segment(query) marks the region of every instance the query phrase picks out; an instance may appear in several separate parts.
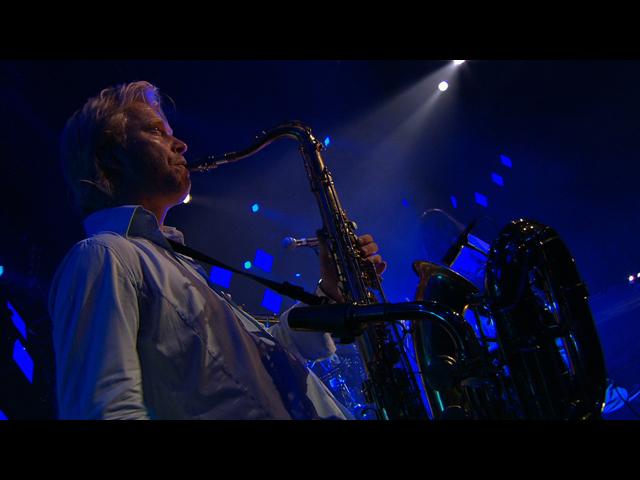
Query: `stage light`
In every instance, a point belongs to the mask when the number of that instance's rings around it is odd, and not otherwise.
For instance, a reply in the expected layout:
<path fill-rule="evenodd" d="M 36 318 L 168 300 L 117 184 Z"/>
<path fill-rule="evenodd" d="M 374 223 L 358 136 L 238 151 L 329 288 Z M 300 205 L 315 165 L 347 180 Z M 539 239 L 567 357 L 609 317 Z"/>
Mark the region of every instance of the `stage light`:
<path fill-rule="evenodd" d="M 500 155 L 501 160 L 502 164 L 509 168 L 512 168 L 512 163 L 510 158 L 504 155 Z"/>
<path fill-rule="evenodd" d="M 27 329 L 25 321 L 22 318 L 13 306 L 8 300 L 6 305 L 11 312 L 11 318 L 17 330 L 21 333 L 22 336 L 26 341 L 27 337 Z"/>
<path fill-rule="evenodd" d="M 0 276 L 2 276 L 4 272 L 4 268 L 1 264 L 0 266 Z"/>
<path fill-rule="evenodd" d="M 448 84 L 446 81 L 443 81 L 439 83 L 438 88 L 441 92 L 443 92 L 447 90 L 449 85 Z"/>
<path fill-rule="evenodd" d="M 269 289 L 266 289 L 261 305 L 271 311 L 277 314 L 280 313 L 281 304 L 282 304 L 283 297 L 273 291 Z"/>
<path fill-rule="evenodd" d="M 216 266 L 213 266 L 210 272 L 210 281 L 215 284 L 219 285 L 229 289 L 232 276 L 232 272 L 229 271 Z"/>
<path fill-rule="evenodd" d="M 301 274 L 300 273 L 296 273 L 295 276 L 296 278 L 300 278 L 301 276 Z"/>
<path fill-rule="evenodd" d="M 8 420 L 8 418 L 5 413 L 0 410 L 0 420 Z"/>
<path fill-rule="evenodd" d="M 261 249 L 257 249 L 255 255 L 253 264 L 258 267 L 267 272 L 271 271 L 274 261 L 274 257 Z"/>
<path fill-rule="evenodd" d="M 453 208 L 457 208 L 457 200 L 455 196 L 451 196 L 450 198 Z"/>
<path fill-rule="evenodd" d="M 454 60 L 453 63 L 456 66 L 458 66 L 464 63 L 467 60 Z"/>
<path fill-rule="evenodd" d="M 251 207 L 251 209 L 253 213 L 257 213 L 259 211 L 260 207 L 258 203 L 254 203 Z"/>
<path fill-rule="evenodd" d="M 244 268 L 248 270 L 249 269 L 252 267 L 252 263 L 249 261 L 245 261 L 244 264 Z"/>
<path fill-rule="evenodd" d="M 638 273 L 637 274 L 637 278 L 640 279 L 640 272 Z"/>
<path fill-rule="evenodd" d="M 16 340 L 14 344 L 13 357 L 14 361 L 20 368 L 31 384 L 33 381 L 33 374 L 34 366 L 33 361 L 30 356 L 26 349 L 19 340 Z"/>
<path fill-rule="evenodd" d="M 327 147 L 330 145 L 330 137 L 327 136 L 324 140 L 324 144 L 326 148 Z"/>
<path fill-rule="evenodd" d="M 487 206 L 488 208 L 488 201 L 486 196 L 477 192 L 475 192 L 475 201 L 480 205 L 486 208 Z"/>
<path fill-rule="evenodd" d="M 629 283 L 633 283 L 635 278 L 633 275 L 630 275 L 628 278 Z"/>
<path fill-rule="evenodd" d="M 183 204 L 188 204 L 191 200 L 192 198 L 190 194 L 189 193 L 183 201 Z"/>
<path fill-rule="evenodd" d="M 402 204 L 403 206 L 408 207 L 409 205 L 408 200 L 405 198 L 402 199 Z"/>
<path fill-rule="evenodd" d="M 491 175 L 493 182 L 500 186 L 502 186 L 504 185 L 503 178 L 499 175 L 495 173 L 492 173 Z"/>

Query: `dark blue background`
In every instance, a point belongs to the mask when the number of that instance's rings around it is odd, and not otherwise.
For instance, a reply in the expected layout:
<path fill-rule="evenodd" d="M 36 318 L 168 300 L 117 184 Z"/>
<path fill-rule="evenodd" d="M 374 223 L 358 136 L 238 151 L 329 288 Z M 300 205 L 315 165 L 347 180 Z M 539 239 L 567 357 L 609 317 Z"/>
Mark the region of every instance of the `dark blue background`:
<path fill-rule="evenodd" d="M 80 223 L 72 214 L 58 166 L 58 135 L 68 117 L 100 89 L 116 83 L 145 79 L 155 84 L 175 101 L 176 108 L 166 107 L 176 135 L 189 144 L 188 161 L 205 154 L 221 153 L 246 147 L 259 132 L 293 118 L 309 124 L 320 139 L 331 138 L 325 157 L 348 215 L 358 223 L 360 233 L 373 233 L 389 266 L 384 285 L 391 301 L 413 297 L 416 282 L 410 262 L 430 255 L 421 236 L 421 213 L 430 208 L 443 208 L 463 224 L 482 216 L 477 235 L 488 241 L 508 220 L 526 216 L 555 227 L 567 244 L 591 293 L 592 304 L 612 380 L 628 388 L 640 382 L 638 343 L 638 285 L 628 285 L 627 275 L 640 272 L 638 206 L 637 119 L 640 108 L 640 61 L 470 61 L 455 69 L 446 61 L 0 61 L 0 133 L 2 210 L 0 264 L 5 266 L 2 288 L 44 347 L 35 372 L 48 362 L 46 300 L 49 282 L 64 253 L 83 236 Z M 193 176 L 192 203 L 172 209 L 165 223 L 181 228 L 190 244 L 239 268 L 260 248 L 275 257 L 272 272 L 255 272 L 274 279 L 293 281 L 313 290 L 318 274 L 317 259 L 311 251 L 286 252 L 279 246 L 283 236 L 312 236 L 320 220 L 295 144 L 283 140 L 260 154 L 205 176 Z M 252 312 L 267 312 L 261 305 L 264 289 L 234 275 L 229 291 Z M 448 79 L 450 88 L 440 95 L 434 88 L 441 79 Z M 475 191 L 487 196 L 487 208 L 474 202 Z M 503 177 L 504 187 L 491 182 L 492 172 Z M 511 158 L 512 169 L 501 164 L 500 154 Z M 249 209 L 255 201 L 262 207 L 256 215 Z M 450 196 L 456 196 L 457 208 L 453 208 Z M 284 299 L 282 309 L 293 303 Z"/>

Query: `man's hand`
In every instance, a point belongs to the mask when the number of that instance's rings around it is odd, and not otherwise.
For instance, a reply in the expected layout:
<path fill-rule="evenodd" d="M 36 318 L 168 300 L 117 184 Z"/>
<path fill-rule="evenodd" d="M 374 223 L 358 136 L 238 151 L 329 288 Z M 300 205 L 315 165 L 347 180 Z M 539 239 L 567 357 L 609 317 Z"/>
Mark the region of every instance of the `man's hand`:
<path fill-rule="evenodd" d="M 338 284 L 337 272 L 334 263 L 330 256 L 326 243 L 321 235 L 317 235 L 320 241 L 320 261 L 321 287 L 324 292 L 339 303 L 344 302 Z M 387 266 L 387 262 L 383 260 L 381 256 L 377 254 L 378 250 L 378 246 L 371 235 L 366 234 L 358 237 L 359 244 L 361 253 L 365 256 L 367 260 L 373 262 L 377 274 L 380 275 L 384 272 Z"/>

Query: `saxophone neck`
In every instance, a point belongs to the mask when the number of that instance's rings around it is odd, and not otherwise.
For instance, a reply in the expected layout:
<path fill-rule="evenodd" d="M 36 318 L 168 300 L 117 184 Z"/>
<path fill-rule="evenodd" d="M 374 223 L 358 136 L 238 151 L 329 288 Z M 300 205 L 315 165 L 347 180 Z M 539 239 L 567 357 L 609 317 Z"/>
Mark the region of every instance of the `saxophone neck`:
<path fill-rule="evenodd" d="M 235 152 L 230 152 L 220 155 L 212 155 L 196 159 L 193 163 L 194 165 L 189 168 L 191 172 L 207 172 L 227 163 L 232 163 L 244 159 L 257 153 L 275 141 L 281 138 L 292 138 L 298 141 L 303 154 L 309 154 L 314 151 L 320 152 L 323 148 L 323 144 L 316 139 L 313 135 L 309 126 L 297 121 L 292 121 L 263 132 L 257 136 L 253 144 L 249 147 L 243 150 Z"/>

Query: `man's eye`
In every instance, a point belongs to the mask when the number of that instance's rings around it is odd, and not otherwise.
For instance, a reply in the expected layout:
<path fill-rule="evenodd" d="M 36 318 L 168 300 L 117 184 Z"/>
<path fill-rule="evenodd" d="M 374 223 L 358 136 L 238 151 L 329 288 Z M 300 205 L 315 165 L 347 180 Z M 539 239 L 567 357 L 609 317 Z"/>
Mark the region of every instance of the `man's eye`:
<path fill-rule="evenodd" d="M 157 127 L 155 127 L 151 129 L 150 132 L 157 135 L 163 135 L 163 133 L 161 129 Z"/>

